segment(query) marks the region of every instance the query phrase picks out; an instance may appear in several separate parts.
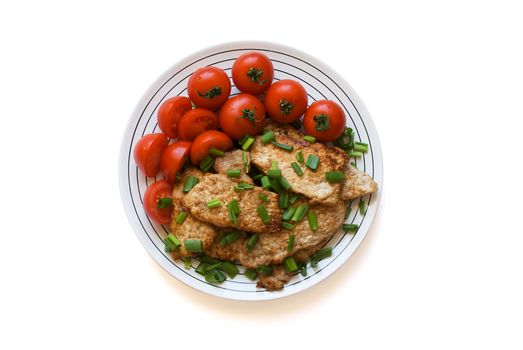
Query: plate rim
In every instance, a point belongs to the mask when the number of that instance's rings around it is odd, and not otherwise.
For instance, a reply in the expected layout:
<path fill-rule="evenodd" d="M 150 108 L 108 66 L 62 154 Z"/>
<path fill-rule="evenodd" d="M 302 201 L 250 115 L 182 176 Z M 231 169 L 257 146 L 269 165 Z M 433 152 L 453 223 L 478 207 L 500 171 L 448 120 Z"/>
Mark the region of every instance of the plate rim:
<path fill-rule="evenodd" d="M 357 93 L 345 79 L 327 64 L 307 53 L 293 47 L 273 42 L 252 40 L 226 42 L 206 47 L 180 59 L 165 70 L 147 89 L 140 98 L 128 119 L 127 124 L 123 132 L 118 163 L 119 184 L 120 194 L 125 212 L 133 231 L 150 256 L 172 277 L 195 290 L 205 294 L 215 296 L 223 299 L 239 301 L 260 301 L 273 300 L 295 295 L 317 285 L 332 275 L 342 266 L 347 263 L 350 258 L 358 249 L 372 227 L 379 207 L 383 185 L 383 158 L 381 144 L 374 122 L 367 108 Z M 338 256 L 338 261 L 316 274 L 312 280 L 301 288 L 261 293 L 248 293 L 199 288 L 197 284 L 188 279 L 182 278 L 171 272 L 171 261 L 157 251 L 156 246 L 136 229 L 141 225 L 131 208 L 126 169 L 128 157 L 129 138 L 136 126 L 135 115 L 140 114 L 144 103 L 159 86 L 166 82 L 173 71 L 182 67 L 184 63 L 220 50 L 249 48 L 251 47 L 282 51 L 307 62 L 321 69 L 341 90 L 350 92 L 350 99 L 365 118 L 365 125 L 370 126 L 367 131 L 375 149 L 380 150 L 374 155 L 375 161 L 375 171 L 374 178 L 379 183 L 379 189 L 373 196 L 373 205 L 367 209 L 368 229 L 360 234 L 355 234 L 354 238 Z"/>

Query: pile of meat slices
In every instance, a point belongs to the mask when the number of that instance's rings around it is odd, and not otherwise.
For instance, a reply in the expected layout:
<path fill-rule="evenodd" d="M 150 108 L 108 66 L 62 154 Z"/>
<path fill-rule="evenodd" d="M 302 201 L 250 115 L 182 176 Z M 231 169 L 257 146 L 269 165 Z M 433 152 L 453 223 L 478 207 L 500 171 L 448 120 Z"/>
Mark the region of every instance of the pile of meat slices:
<path fill-rule="evenodd" d="M 255 268 L 262 265 L 272 265 L 272 274 L 259 276 L 258 286 L 271 290 L 282 289 L 291 276 L 281 265 L 284 259 L 291 256 L 298 262 L 307 261 L 311 255 L 318 251 L 326 241 L 340 229 L 344 222 L 346 210 L 346 201 L 378 191 L 378 186 L 369 175 L 349 164 L 349 160 L 345 152 L 338 148 L 304 141 L 302 134 L 291 126 L 271 123 L 265 127 L 276 134 L 276 142 L 293 146 L 293 151 L 289 152 L 270 144 L 264 144 L 259 135 L 247 155 L 247 167 L 241 150 L 226 152 L 224 156 L 216 158 L 214 168 L 217 173 L 205 173 L 194 167 L 189 167 L 183 172 L 181 180 L 174 185 L 172 221 L 170 225 L 172 232 L 181 241 L 195 239 L 202 241 L 204 253 L 212 258 L 237 262 L 248 268 Z M 255 185 L 253 189 L 239 192 L 234 190 L 239 182 L 254 184 L 246 172 L 246 168 L 254 166 L 265 174 L 271 169 L 272 161 L 277 161 L 279 168 L 292 187 L 291 191 L 302 195 L 296 204 L 308 204 L 310 210 L 317 214 L 318 229 L 313 231 L 306 220 L 298 221 L 291 230 L 282 228 L 281 210 L 278 205 L 278 195 Z M 296 152 L 301 150 L 305 159 L 312 153 L 320 158 L 319 167 L 314 171 L 304 167 L 303 176 L 298 176 L 291 167 L 291 163 L 296 161 Z M 221 238 L 233 230 L 240 230 L 249 233 L 259 233 L 259 238 L 251 252 L 246 247 L 247 234 L 225 246 L 220 243 Z M 226 204 L 234 199 L 238 200 L 240 208 L 237 223 L 232 224 L 225 206 L 209 209 L 206 204 L 215 198 Z M 332 171 L 342 171 L 346 179 L 341 183 L 329 183 L 324 174 Z M 198 178 L 198 182 L 187 194 L 182 191 L 184 182 L 190 175 Z M 264 204 L 271 219 L 269 223 L 263 223 L 255 208 Z M 171 253 L 177 258 L 193 255 L 182 246 Z M 243 169 L 240 178 L 231 178 L 226 175 L 227 169 Z M 188 212 L 187 217 L 181 225 L 176 224 L 175 217 L 181 212 Z M 294 243 L 292 249 L 288 249 L 289 235 L 294 235 Z M 260 193 L 267 195 L 267 201 L 260 200 Z"/>

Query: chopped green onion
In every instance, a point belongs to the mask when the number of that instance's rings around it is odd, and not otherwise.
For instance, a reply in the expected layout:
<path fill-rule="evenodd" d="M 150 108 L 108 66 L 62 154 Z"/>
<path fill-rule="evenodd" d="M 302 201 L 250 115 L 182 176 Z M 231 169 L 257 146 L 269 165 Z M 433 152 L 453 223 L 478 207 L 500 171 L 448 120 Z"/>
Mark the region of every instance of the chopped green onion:
<path fill-rule="evenodd" d="M 294 170 L 295 172 L 298 176 L 302 176 L 303 174 L 303 172 L 301 168 L 296 162 L 292 162 L 291 165 L 291 166 Z"/>
<path fill-rule="evenodd" d="M 312 255 L 310 259 L 311 261 L 311 265 L 312 267 L 316 267 L 318 262 L 332 255 L 332 247 L 328 247 L 320 250 L 313 255 Z"/>
<path fill-rule="evenodd" d="M 239 178 L 241 175 L 241 170 L 239 169 L 231 169 L 226 171 L 227 176 L 230 177 Z"/>
<path fill-rule="evenodd" d="M 262 135 L 261 139 L 264 145 L 274 140 L 275 138 L 275 133 L 272 131 L 268 131 Z"/>
<path fill-rule="evenodd" d="M 354 147 L 355 132 L 351 129 L 350 130 L 350 138 L 349 149 L 353 149 Z"/>
<path fill-rule="evenodd" d="M 254 188 L 254 186 L 250 184 L 242 182 L 241 182 L 236 186 L 235 185 L 234 190 L 238 192 L 240 192 L 244 190 L 250 190 Z"/>
<path fill-rule="evenodd" d="M 236 214 L 238 214 L 240 213 L 240 209 L 238 200 L 237 199 L 233 199 L 229 204 L 233 209 Z"/>
<path fill-rule="evenodd" d="M 197 177 L 190 175 L 192 176 L 187 177 L 187 178 L 184 183 L 182 192 L 183 191 L 184 193 L 188 193 L 199 181 Z"/>
<path fill-rule="evenodd" d="M 278 179 L 274 178 L 275 179 L 270 179 L 270 182 L 271 186 L 274 190 L 276 192 L 279 194 L 281 194 L 283 191 L 283 189 Z"/>
<path fill-rule="evenodd" d="M 310 229 L 313 231 L 317 231 L 318 229 L 318 224 L 317 215 L 315 212 L 309 211 L 307 214 L 308 221 Z"/>
<path fill-rule="evenodd" d="M 209 265 L 211 265 L 216 264 L 220 262 L 220 260 L 210 257 L 206 255 L 201 255 L 199 258 L 200 262 L 203 262 Z"/>
<path fill-rule="evenodd" d="M 222 202 L 218 199 L 213 199 L 207 203 L 207 207 L 210 209 L 215 208 L 222 206 Z"/>
<path fill-rule="evenodd" d="M 288 221 L 289 220 L 290 220 L 295 212 L 296 208 L 292 207 L 289 207 L 282 215 L 282 220 Z"/>
<path fill-rule="evenodd" d="M 206 269 L 208 266 L 208 264 L 204 262 L 200 262 L 195 271 L 196 272 L 202 275 L 205 275 L 206 271 Z"/>
<path fill-rule="evenodd" d="M 249 163 L 247 157 L 247 152 L 243 151 L 242 152 L 242 161 L 244 165 L 245 173 L 248 173 L 249 171 Z"/>
<path fill-rule="evenodd" d="M 294 234 L 291 234 L 288 239 L 287 246 L 287 250 L 289 253 L 292 252 L 293 248 L 294 248 L 295 236 Z"/>
<path fill-rule="evenodd" d="M 185 257 L 183 258 L 184 264 L 184 268 L 186 269 L 190 269 L 191 267 L 192 257 L 188 256 L 189 257 Z"/>
<path fill-rule="evenodd" d="M 287 257 L 283 262 L 283 264 L 286 270 L 291 273 L 297 271 L 298 269 L 298 267 L 294 258 L 292 257 Z"/>
<path fill-rule="evenodd" d="M 271 141 L 271 144 L 288 152 L 292 152 L 293 148 L 293 146 L 279 143 L 275 141 Z"/>
<path fill-rule="evenodd" d="M 176 172 L 175 179 L 176 177 L 176 181 L 181 181 L 182 177 L 180 173 L 178 172 Z"/>
<path fill-rule="evenodd" d="M 270 217 L 265 206 L 258 206 L 257 209 L 259 215 L 262 221 L 262 222 L 266 224 L 270 222 Z"/>
<path fill-rule="evenodd" d="M 186 212 L 181 212 L 177 214 L 175 218 L 175 221 L 177 225 L 181 225 L 185 220 L 188 215 L 188 213 Z"/>
<path fill-rule="evenodd" d="M 269 200 L 266 194 L 263 193 L 259 193 L 258 198 L 259 196 L 259 199 L 265 202 L 269 202 Z"/>
<path fill-rule="evenodd" d="M 262 188 L 267 190 L 268 189 L 271 187 L 270 181 L 268 177 L 267 176 L 263 176 L 261 179 L 261 182 Z"/>
<path fill-rule="evenodd" d="M 354 151 L 357 151 L 365 153 L 368 151 L 368 144 L 360 142 L 355 142 L 354 145 Z"/>
<path fill-rule="evenodd" d="M 198 252 L 202 252 L 203 250 L 203 245 L 201 240 L 197 239 L 193 239 L 189 240 L 185 240 L 184 243 L 185 249 L 189 252 L 195 253 Z"/>
<path fill-rule="evenodd" d="M 208 171 L 213 167 L 214 163 L 214 159 L 210 156 L 206 156 L 200 163 L 199 166 L 202 171 Z"/>
<path fill-rule="evenodd" d="M 205 268 L 205 272 L 208 272 L 212 270 L 217 269 L 221 264 L 221 263 L 219 260 L 217 263 L 210 265 L 209 265 Z"/>
<path fill-rule="evenodd" d="M 214 148 L 211 148 L 209 151 L 210 155 L 214 157 L 219 157 L 224 156 L 224 151 Z"/>
<path fill-rule="evenodd" d="M 291 221 L 296 222 L 303 220 L 303 219 L 306 214 L 308 210 L 308 205 L 304 204 L 300 205 L 299 205 L 296 210 L 291 219 Z"/>
<path fill-rule="evenodd" d="M 300 120 L 298 119 L 294 121 L 289 124 L 294 127 L 296 129 L 300 129 L 302 126 L 302 124 Z"/>
<path fill-rule="evenodd" d="M 248 240 L 246 244 L 247 251 L 250 252 L 254 249 L 254 247 L 256 244 L 259 238 L 259 235 L 257 234 L 253 234 Z"/>
<path fill-rule="evenodd" d="M 261 178 L 265 175 L 261 173 L 253 176 L 252 175 L 252 180 L 255 181 L 257 181 L 261 179 Z"/>
<path fill-rule="evenodd" d="M 205 275 L 205 280 L 210 283 L 222 283 L 226 278 L 224 274 L 218 270 L 216 269 L 212 269 L 214 270 L 208 271 Z"/>
<path fill-rule="evenodd" d="M 282 192 L 279 196 L 278 203 L 279 201 L 279 208 L 282 209 L 288 208 L 289 204 L 289 196 L 288 192 Z"/>
<path fill-rule="evenodd" d="M 361 215 L 364 215 L 365 213 L 366 208 L 365 204 L 366 203 L 362 200 L 361 199 L 358 205 L 359 207 L 359 211 Z"/>
<path fill-rule="evenodd" d="M 351 210 L 352 210 L 350 206 L 346 208 L 345 217 L 345 219 L 346 221 L 349 216 L 351 212 Z"/>
<path fill-rule="evenodd" d="M 244 276 L 251 280 L 255 280 L 257 276 L 257 273 L 255 269 L 249 268 L 244 271 Z"/>
<path fill-rule="evenodd" d="M 263 265 L 261 265 L 256 268 L 256 271 L 261 274 L 267 275 L 271 274 L 273 270 L 271 266 Z"/>
<path fill-rule="evenodd" d="M 236 225 L 238 223 L 237 218 L 237 214 L 239 214 L 239 205 L 236 209 L 236 207 L 238 204 L 237 200 L 232 200 L 227 206 L 229 218 L 232 223 Z"/>
<path fill-rule="evenodd" d="M 220 243 L 221 246 L 225 246 L 233 243 L 238 240 L 241 236 L 242 235 L 240 231 L 233 231 L 226 234 L 221 238 Z"/>
<path fill-rule="evenodd" d="M 318 168 L 319 162 L 320 160 L 318 156 L 314 155 L 309 155 L 308 160 L 307 158 L 306 166 L 312 170 L 316 170 Z"/>
<path fill-rule="evenodd" d="M 249 136 L 246 140 L 242 145 L 242 149 L 245 151 L 247 151 L 251 146 L 254 142 L 255 139 L 254 138 Z"/>
<path fill-rule="evenodd" d="M 280 183 L 285 190 L 289 191 L 292 187 L 291 185 L 285 177 L 282 177 L 279 179 Z"/>
<path fill-rule="evenodd" d="M 236 265 L 230 262 L 226 261 L 225 262 L 221 262 L 221 263 L 218 267 L 218 269 L 225 272 L 230 278 L 234 278 L 239 272 L 239 271 Z"/>
<path fill-rule="evenodd" d="M 300 197 L 300 195 L 295 193 L 293 194 L 292 194 L 289 200 L 290 204 L 294 204 Z"/>
<path fill-rule="evenodd" d="M 284 229 L 291 230 L 294 228 L 294 224 L 293 226 L 291 223 L 283 221 L 281 224 L 281 225 Z"/>
<path fill-rule="evenodd" d="M 304 159 L 303 154 L 301 150 L 299 150 L 296 154 L 296 158 L 298 162 L 302 164 L 304 163 Z"/>
<path fill-rule="evenodd" d="M 277 169 L 279 170 L 273 169 L 271 169 L 267 171 L 267 176 L 268 174 L 269 178 L 281 178 L 282 174 L 281 170 Z"/>
<path fill-rule="evenodd" d="M 238 142 L 240 146 L 244 144 L 247 140 L 250 136 L 251 138 L 251 136 L 247 134 L 243 136 Z"/>
<path fill-rule="evenodd" d="M 306 275 L 307 277 L 307 269 L 306 264 L 302 263 L 300 268 L 301 272 L 300 270 L 301 275 L 305 277 Z"/>
<path fill-rule="evenodd" d="M 277 170 L 279 169 L 278 166 L 278 162 L 276 161 L 272 161 L 271 165 L 271 169 L 273 170 Z"/>
<path fill-rule="evenodd" d="M 307 135 L 303 137 L 304 140 L 310 143 L 314 143 L 316 142 L 316 138 L 310 135 Z"/>
<path fill-rule="evenodd" d="M 168 251 L 170 251 L 177 250 L 181 245 L 181 243 L 177 237 L 171 233 L 169 233 L 164 239 L 163 241 L 165 245 L 165 249 Z"/>
<path fill-rule="evenodd" d="M 173 202 L 172 199 L 173 198 L 160 198 L 157 203 L 157 208 L 161 209 L 171 207 Z"/>
<path fill-rule="evenodd" d="M 348 232 L 348 231 L 352 232 L 356 232 L 358 230 L 359 226 L 356 224 L 343 224 L 343 231 Z"/>
<path fill-rule="evenodd" d="M 351 139 L 352 129 L 350 128 L 346 128 L 341 136 L 333 142 L 334 146 L 336 146 L 344 150 L 349 150 L 351 147 Z"/>
<path fill-rule="evenodd" d="M 331 183 L 337 183 L 342 182 L 345 180 L 344 173 L 340 171 L 330 171 L 332 172 L 327 172 L 325 175 L 328 182 Z"/>
<path fill-rule="evenodd" d="M 360 157 L 364 154 L 362 152 L 354 151 L 347 153 L 349 157 L 353 157 L 355 158 Z"/>

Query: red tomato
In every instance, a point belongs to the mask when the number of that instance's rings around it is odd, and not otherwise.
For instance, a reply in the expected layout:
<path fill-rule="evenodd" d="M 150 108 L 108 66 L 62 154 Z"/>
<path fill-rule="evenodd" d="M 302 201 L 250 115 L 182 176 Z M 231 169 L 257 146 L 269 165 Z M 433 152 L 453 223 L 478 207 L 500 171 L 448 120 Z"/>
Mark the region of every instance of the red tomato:
<path fill-rule="evenodd" d="M 145 192 L 143 202 L 144 209 L 148 217 L 158 223 L 163 224 L 169 224 L 171 220 L 172 205 L 165 208 L 158 208 L 158 201 L 163 198 L 172 198 L 173 186 L 172 184 L 165 180 L 160 180 L 155 182 L 150 186 L 149 186 Z"/>
<path fill-rule="evenodd" d="M 229 136 L 228 136 L 222 132 L 214 130 L 210 130 L 204 132 L 197 136 L 192 145 L 191 150 L 191 161 L 193 165 L 199 165 L 202 160 L 208 155 L 211 148 L 215 148 L 224 151 L 230 151 L 233 147 L 233 143 Z"/>
<path fill-rule="evenodd" d="M 180 172 L 181 169 L 187 160 L 190 154 L 191 142 L 185 141 L 178 141 L 169 145 L 164 151 L 162 155 L 161 160 L 160 166 L 162 171 L 169 181 L 172 183 L 176 180 L 176 173 Z"/>
<path fill-rule="evenodd" d="M 306 91 L 301 84 L 293 80 L 282 80 L 273 84 L 266 93 L 265 102 L 265 107 L 268 115 L 275 120 L 282 123 L 289 123 L 301 117 L 307 108 L 308 96 Z"/>
<path fill-rule="evenodd" d="M 155 176 L 160 169 L 160 162 L 161 156 L 168 143 L 168 139 L 164 134 L 158 133 L 144 135 L 136 144 L 133 151 L 133 155 L 136 163 L 141 172 L 150 177 Z"/>
<path fill-rule="evenodd" d="M 198 135 L 205 131 L 209 130 L 213 130 L 217 128 L 218 124 L 218 119 L 214 113 L 208 110 L 201 108 L 196 108 L 187 112 L 182 118 L 179 123 L 179 127 L 178 131 L 180 139 L 183 140 L 193 141 Z"/>
<path fill-rule="evenodd" d="M 194 104 L 198 107 L 206 108 L 214 111 L 224 104 L 230 95 L 231 85 L 230 81 L 227 75 L 223 70 L 216 67 L 206 67 L 196 70 L 190 77 L 187 88 L 189 97 Z"/>
<path fill-rule="evenodd" d="M 319 142 L 329 142 L 334 140 L 341 136 L 346 127 L 346 117 L 344 111 L 338 104 L 333 101 L 327 100 L 320 100 L 311 104 L 305 113 L 304 122 L 305 131 L 310 135 L 314 136 Z"/>
<path fill-rule="evenodd" d="M 243 93 L 230 99 L 225 103 L 220 111 L 219 117 L 220 125 L 224 132 L 232 138 L 237 140 L 248 134 L 253 136 L 261 132 L 264 126 L 265 116 L 265 110 L 264 106 L 255 96 Z"/>
<path fill-rule="evenodd" d="M 265 55 L 259 52 L 248 52 L 238 57 L 234 63 L 232 69 L 232 78 L 236 86 L 240 91 L 256 95 L 262 94 L 264 92 L 270 87 L 274 76 L 274 70 L 271 60 Z"/>
<path fill-rule="evenodd" d="M 178 124 L 183 115 L 192 108 L 192 105 L 189 98 L 185 97 L 178 96 L 169 99 L 162 103 L 158 111 L 158 125 L 162 132 L 168 136 L 172 138 L 178 137 Z"/>

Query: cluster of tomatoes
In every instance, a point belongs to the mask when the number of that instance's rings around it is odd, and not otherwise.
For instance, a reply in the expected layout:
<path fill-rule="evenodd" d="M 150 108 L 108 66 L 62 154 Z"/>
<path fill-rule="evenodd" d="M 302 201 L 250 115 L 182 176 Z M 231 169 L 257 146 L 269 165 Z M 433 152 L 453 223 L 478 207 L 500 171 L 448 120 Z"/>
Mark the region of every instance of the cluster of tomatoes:
<path fill-rule="evenodd" d="M 232 79 L 236 87 L 242 93 L 230 98 L 231 82 L 227 75 L 222 69 L 215 67 L 206 67 L 198 69 L 191 75 L 187 85 L 188 97 L 180 96 L 168 99 L 160 107 L 158 113 L 158 125 L 162 132 L 145 135 L 137 143 L 134 149 L 134 158 L 139 169 L 148 177 L 156 176 L 160 169 L 168 180 L 159 180 L 147 189 L 144 199 L 144 206 L 148 216 L 160 223 L 170 223 L 170 209 L 163 199 L 170 198 L 174 181 L 188 159 L 192 164 L 197 165 L 208 156 L 211 149 L 230 151 L 234 145 L 233 140 L 239 140 L 247 135 L 255 136 L 263 131 L 266 115 L 280 123 L 296 122 L 303 114 L 303 125 L 306 132 L 320 142 L 330 142 L 340 137 L 345 129 L 346 121 L 345 113 L 339 105 L 329 100 L 318 100 L 308 106 L 308 94 L 299 82 L 292 80 L 279 80 L 273 84 L 274 70 L 271 60 L 265 55 L 259 52 L 249 52 L 238 57 L 232 66 Z M 257 97 L 265 94 L 264 103 Z M 170 144 L 168 138 L 178 139 Z"/>

